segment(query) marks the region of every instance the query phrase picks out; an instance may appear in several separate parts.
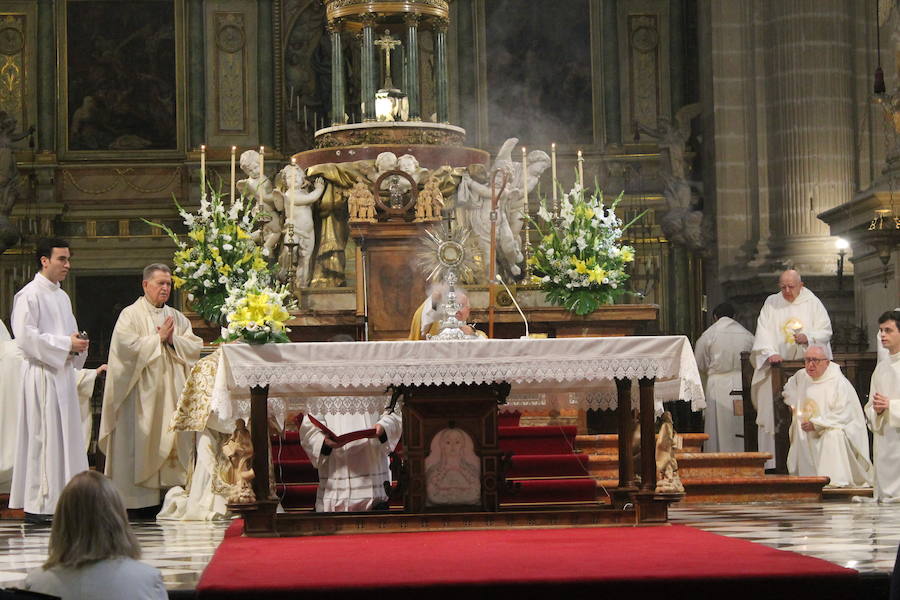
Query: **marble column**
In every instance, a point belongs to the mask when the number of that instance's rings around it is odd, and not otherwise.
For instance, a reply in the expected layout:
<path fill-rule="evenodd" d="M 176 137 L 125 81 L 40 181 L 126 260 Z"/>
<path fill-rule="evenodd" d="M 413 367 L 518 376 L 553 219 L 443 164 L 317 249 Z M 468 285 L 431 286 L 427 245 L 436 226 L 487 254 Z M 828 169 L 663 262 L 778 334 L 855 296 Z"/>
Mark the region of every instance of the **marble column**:
<path fill-rule="evenodd" d="M 407 28 L 407 38 L 406 42 L 407 54 L 407 87 L 406 92 L 408 97 L 409 107 L 409 119 L 413 121 L 420 120 L 420 100 L 419 75 L 418 29 L 419 16 L 416 14 L 408 14 L 404 17 Z"/>
<path fill-rule="evenodd" d="M 342 38 L 341 34 L 342 24 L 338 21 L 333 21 L 328 23 L 328 28 L 331 38 L 331 56 L 332 62 L 331 95 L 332 103 L 331 112 L 333 125 L 341 124 L 345 123 L 345 93 L 344 70 L 342 48 Z"/>
<path fill-rule="evenodd" d="M 823 252 L 830 239 L 828 227 L 817 218 L 818 214 L 852 199 L 855 187 L 854 139 L 853 7 L 843 0 L 793 0 L 758 4 L 762 14 L 766 88 L 765 107 L 769 121 L 769 149 L 770 237 L 768 246 L 777 259 L 788 260 L 804 272 L 830 274 L 834 269 L 834 252 Z"/>
<path fill-rule="evenodd" d="M 368 13 L 362 18 L 363 26 L 361 40 L 361 100 L 364 104 L 363 121 L 372 121 L 376 120 L 375 105 L 375 94 L 376 90 L 375 79 L 376 75 L 375 71 L 374 38 L 374 29 L 377 17 L 372 13 Z"/>
<path fill-rule="evenodd" d="M 449 122 L 449 81 L 447 61 L 447 31 L 449 23 L 446 19 L 436 19 L 434 23 L 435 67 L 435 89 L 437 121 L 443 123 Z"/>

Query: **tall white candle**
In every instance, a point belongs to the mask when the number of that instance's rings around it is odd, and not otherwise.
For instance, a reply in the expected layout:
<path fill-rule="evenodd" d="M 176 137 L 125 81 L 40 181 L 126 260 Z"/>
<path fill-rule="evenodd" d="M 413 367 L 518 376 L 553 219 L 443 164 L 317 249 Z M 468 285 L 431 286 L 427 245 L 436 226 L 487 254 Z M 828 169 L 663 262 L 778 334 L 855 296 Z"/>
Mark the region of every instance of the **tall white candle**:
<path fill-rule="evenodd" d="M 264 159 L 265 147 L 260 145 L 259 154 L 259 178 L 260 184 L 265 176 Z"/>
<path fill-rule="evenodd" d="M 235 200 L 236 178 L 236 146 L 233 145 L 231 148 L 231 156 L 230 189 L 230 193 L 231 201 L 233 204 Z"/>
<path fill-rule="evenodd" d="M 557 195 L 557 184 L 556 186 L 557 177 L 556 144 L 555 143 L 551 143 L 551 176 L 552 194 L 552 198 L 554 202 L 554 208 L 556 207 Z"/>
<path fill-rule="evenodd" d="M 528 215 L 528 184 L 527 161 L 527 149 L 523 146 L 521 150 L 522 152 L 522 181 L 524 201 L 524 206 L 525 214 Z"/>
<path fill-rule="evenodd" d="M 584 162 L 582 151 L 578 149 L 577 153 L 578 175 L 578 180 L 582 187 L 584 187 L 584 181 L 583 160 Z"/>
<path fill-rule="evenodd" d="M 205 186 L 206 178 L 206 146 L 201 144 L 201 163 L 200 167 L 201 175 L 201 199 L 205 199 L 206 195 L 206 184 Z"/>
<path fill-rule="evenodd" d="M 287 214 L 288 221 L 293 223 L 293 216 L 294 206 L 292 198 L 291 190 L 291 186 L 288 184 L 288 190 L 284 197 L 285 199 L 286 205 L 285 209 Z M 291 157 L 291 165 L 296 168 L 296 157 Z M 295 172 L 291 173 L 291 177 L 296 177 L 297 175 Z M 296 184 L 296 179 L 294 179 L 292 183 Z"/>

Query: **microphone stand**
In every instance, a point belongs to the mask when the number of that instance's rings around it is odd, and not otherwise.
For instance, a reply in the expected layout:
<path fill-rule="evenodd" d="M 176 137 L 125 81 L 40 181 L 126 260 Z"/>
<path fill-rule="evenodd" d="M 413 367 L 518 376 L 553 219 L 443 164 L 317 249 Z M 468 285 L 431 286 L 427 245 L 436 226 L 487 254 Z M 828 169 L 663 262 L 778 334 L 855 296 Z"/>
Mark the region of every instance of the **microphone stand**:
<path fill-rule="evenodd" d="M 491 223 L 489 279 L 488 337 L 494 339 L 495 297 L 495 278 L 497 277 L 496 268 L 496 228 L 498 217 L 499 200 L 506 187 L 509 177 L 509 173 L 504 169 L 496 169 L 491 176 L 491 204 L 490 219 Z M 495 191 L 497 174 L 502 174 L 502 180 L 499 191 Z"/>

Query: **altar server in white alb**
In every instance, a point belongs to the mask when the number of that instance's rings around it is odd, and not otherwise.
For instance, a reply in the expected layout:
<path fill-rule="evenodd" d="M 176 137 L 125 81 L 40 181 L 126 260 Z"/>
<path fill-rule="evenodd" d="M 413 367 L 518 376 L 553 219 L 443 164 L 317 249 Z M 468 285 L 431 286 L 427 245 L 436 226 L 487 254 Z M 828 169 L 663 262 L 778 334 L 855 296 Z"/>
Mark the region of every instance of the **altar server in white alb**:
<path fill-rule="evenodd" d="M 881 342 L 881 333 L 880 329 L 876 326 L 875 347 L 877 364 L 888 358 L 889 354 L 888 350 Z M 893 309 L 896 311 L 900 311 L 900 307 Z"/>
<path fill-rule="evenodd" d="M 17 418 L 22 395 L 21 373 L 23 365 L 22 355 L 16 343 L 11 337 L 5 325 L 0 320 L 0 381 L 2 385 L 0 389 L 0 493 L 9 493 L 11 484 L 17 437 Z"/>
<path fill-rule="evenodd" d="M 838 364 L 830 361 L 823 346 L 812 345 L 805 354 L 803 370 L 797 371 L 786 383 L 783 391 L 784 401 L 792 408 L 793 418 L 790 434 L 791 443 L 787 461 L 790 474 L 802 476 L 825 476 L 831 478 L 827 487 L 859 487 L 872 485 L 873 469 L 869 457 L 868 439 L 863 411 L 857 394 L 851 383 L 842 373 Z"/>
<path fill-rule="evenodd" d="M 824 346 L 827 357 L 831 357 L 830 342 L 832 331 L 830 319 L 824 305 L 809 289 L 805 288 L 798 271 L 788 270 L 782 273 L 779 279 L 780 293 L 771 295 L 766 300 L 759 315 L 750 360 L 755 370 L 751 386 L 752 401 L 757 410 L 758 440 L 758 451 L 775 454 L 775 429 L 772 384 L 770 367 L 786 360 L 797 360 L 802 358 L 807 347 L 812 343 Z M 775 468 L 774 458 L 766 462 L 766 468 Z"/>
<path fill-rule="evenodd" d="M 873 459 L 875 470 L 875 484 L 874 499 L 880 502 L 900 502 L 900 420 L 900 328 L 900 311 L 894 310 L 882 314 L 879 319 L 879 327 L 881 343 L 888 351 L 888 358 L 878 363 L 872 377 L 869 398 L 865 411 L 869 426 L 873 434 Z"/>
<path fill-rule="evenodd" d="M 88 341 L 80 337 L 69 297 L 60 286 L 70 270 L 70 249 L 67 241 L 56 238 L 39 240 L 35 254 L 41 271 L 15 295 L 11 321 L 15 340 L 24 357 L 21 376 L 23 394 L 18 417 L 16 450 L 9 504 L 10 508 L 24 508 L 28 519 L 46 520 L 52 516 L 60 493 L 70 478 L 88 468 L 81 415 L 76 388 L 76 369 L 83 366 L 88 348 Z"/>
<path fill-rule="evenodd" d="M 313 416 L 337 436 L 371 428 L 375 428 L 375 437 L 355 440 L 342 445 L 334 442 L 308 418 L 303 418 L 299 430 L 301 445 L 314 466 L 318 469 L 319 481 L 316 502 L 316 512 L 352 512 L 388 509 L 388 497 L 384 484 L 391 481 L 389 455 L 397 445 L 403 429 L 399 406 L 392 411 L 384 410 L 384 399 L 367 397 L 345 398 L 339 406 L 327 407 L 325 402 L 310 399 L 309 405 L 317 409 Z M 351 336 L 339 335 L 332 339 L 333 342 L 353 342 Z"/>
<path fill-rule="evenodd" d="M 171 271 L 165 264 L 151 264 L 144 269 L 142 285 L 145 294 L 121 311 L 113 332 L 108 362 L 109 366 L 104 393 L 99 439 L 100 447 L 106 457 L 105 473 L 112 479 L 129 509 L 159 506 L 162 489 L 185 484 L 192 451 L 191 434 L 174 432 L 170 426 L 177 402 L 191 368 L 200 356 L 203 341 L 193 334 L 190 323 L 182 313 L 166 304 L 172 289 Z"/>
<path fill-rule="evenodd" d="M 708 452 L 743 452 L 743 418 L 739 415 L 735 415 L 733 390 L 741 390 L 741 352 L 750 350 L 753 343 L 753 335 L 734 319 L 735 310 L 730 303 L 725 302 L 717 306 L 713 311 L 714 322 L 698 339 L 695 349 L 695 356 L 699 371 L 705 378 L 705 391 L 707 406 L 705 413 L 705 433 L 710 436 L 703 449 Z"/>

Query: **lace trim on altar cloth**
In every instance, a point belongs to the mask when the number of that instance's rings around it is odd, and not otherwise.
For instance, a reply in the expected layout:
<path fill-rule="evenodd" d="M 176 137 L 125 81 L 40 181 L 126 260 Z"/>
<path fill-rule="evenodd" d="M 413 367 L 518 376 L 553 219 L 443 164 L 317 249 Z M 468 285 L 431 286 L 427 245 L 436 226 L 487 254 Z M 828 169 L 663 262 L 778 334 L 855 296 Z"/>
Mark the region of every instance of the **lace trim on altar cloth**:
<path fill-rule="evenodd" d="M 618 406 L 617 388 L 613 382 L 605 381 L 590 385 L 594 389 L 585 392 L 543 393 L 512 393 L 501 412 L 511 412 L 517 410 L 536 410 L 576 408 L 580 410 L 616 410 Z M 689 382 L 685 387 L 690 391 L 682 391 L 682 381 L 677 379 L 665 381 L 655 382 L 654 389 L 654 404 L 657 415 L 663 412 L 663 402 L 682 400 L 690 400 L 692 410 L 696 412 L 706 407 L 697 403 L 699 386 L 692 386 Z M 638 411 L 640 404 L 638 381 L 633 381 L 631 388 L 631 408 Z"/>
<path fill-rule="evenodd" d="M 290 411 L 298 411 L 315 415 L 344 415 L 359 414 L 382 415 L 390 402 L 390 396 L 323 396 L 308 398 L 289 398 L 287 402 Z M 395 412 L 400 413 L 403 402 L 398 402 Z"/>

